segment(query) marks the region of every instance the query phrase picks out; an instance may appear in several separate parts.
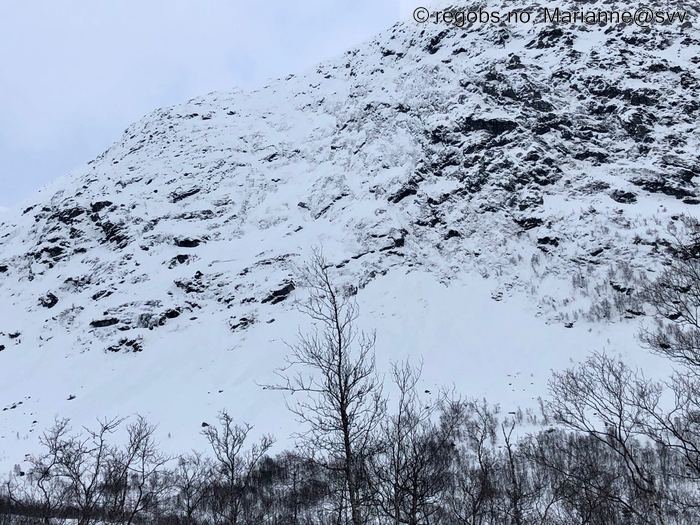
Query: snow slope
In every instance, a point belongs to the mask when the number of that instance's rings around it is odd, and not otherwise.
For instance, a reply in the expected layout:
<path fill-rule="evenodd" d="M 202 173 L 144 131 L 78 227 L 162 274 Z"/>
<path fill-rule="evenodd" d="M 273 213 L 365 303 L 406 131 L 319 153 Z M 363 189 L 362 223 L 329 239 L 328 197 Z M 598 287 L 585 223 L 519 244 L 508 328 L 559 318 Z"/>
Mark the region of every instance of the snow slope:
<path fill-rule="evenodd" d="M 99 416 L 140 412 L 160 424 L 161 439 L 175 451 L 198 445 L 198 426 L 226 406 L 234 416 L 286 440 L 293 426 L 279 394 L 261 389 L 306 320 L 295 311 L 295 265 L 303 262 L 313 246 L 322 245 L 342 284 L 356 289 L 364 327 L 377 329 L 380 364 L 407 355 L 424 358 L 426 388 L 453 384 L 466 395 L 487 397 L 509 409 L 533 404 L 544 392 L 548 373 L 593 349 L 608 349 L 654 370 L 657 362 L 638 349 L 633 336 L 644 311 L 628 293 L 637 276 L 658 268 L 660 243 L 684 214 L 697 215 L 699 173 L 700 45 L 696 11 L 680 2 L 694 17 L 691 23 L 654 26 L 646 31 L 635 26 L 475 25 L 459 29 L 442 24 L 399 23 L 363 46 L 301 75 L 290 75 L 254 92 L 213 93 L 145 116 L 84 170 L 57 183 L 26 209 L 0 215 L 0 465 L 10 467 L 34 449 L 37 433 L 59 415 L 87 425 Z M 491 8 L 513 9 L 516 3 L 490 4 Z M 612 3 L 587 4 L 587 8 L 611 8 Z"/>

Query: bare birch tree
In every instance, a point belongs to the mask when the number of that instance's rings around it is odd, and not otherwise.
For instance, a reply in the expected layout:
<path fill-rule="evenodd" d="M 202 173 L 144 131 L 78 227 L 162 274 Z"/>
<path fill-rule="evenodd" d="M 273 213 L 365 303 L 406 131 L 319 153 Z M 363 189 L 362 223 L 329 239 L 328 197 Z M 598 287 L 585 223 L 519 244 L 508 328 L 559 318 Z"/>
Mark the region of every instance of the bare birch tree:
<path fill-rule="evenodd" d="M 291 345 L 286 365 L 277 372 L 282 382 L 269 387 L 287 392 L 296 399 L 287 405 L 307 429 L 301 436 L 310 448 L 320 452 L 327 467 L 339 470 L 346 486 L 353 525 L 360 525 L 365 522 L 363 489 L 367 457 L 372 453 L 374 434 L 383 416 L 385 404 L 382 394 L 382 385 L 375 368 L 375 335 L 357 331 L 358 309 L 354 298 L 338 289 L 329 272 L 329 264 L 319 251 L 315 251 L 310 262 L 301 272 L 301 279 L 310 296 L 301 305 L 301 310 L 315 323 L 311 333 L 300 333 L 298 343 Z"/>
<path fill-rule="evenodd" d="M 422 368 L 406 362 L 392 364 L 392 376 L 397 392 L 396 409 L 381 425 L 381 451 L 372 463 L 372 478 L 375 488 L 376 500 L 384 515 L 388 516 L 392 523 L 415 525 L 429 522 L 439 508 L 437 501 L 448 485 L 447 481 L 451 459 L 451 446 L 456 436 L 451 427 L 436 424 L 435 417 L 443 396 L 436 394 L 435 399 L 429 400 L 419 395 L 417 390 Z"/>
<path fill-rule="evenodd" d="M 186 525 L 192 525 L 196 524 L 196 518 L 203 509 L 210 491 L 209 482 L 213 477 L 213 466 L 210 461 L 199 452 L 196 451 L 188 455 L 179 457 L 173 478 L 173 484 L 175 492 L 175 507 L 183 514 Z"/>
<path fill-rule="evenodd" d="M 215 462 L 212 483 L 211 507 L 218 523 L 224 523 L 228 525 L 238 525 L 245 522 L 246 510 L 246 499 L 255 470 L 275 442 L 271 436 L 265 435 L 248 449 L 244 448 L 252 426 L 235 424 L 232 418 L 225 410 L 219 414 L 219 425 L 206 427 L 202 432 L 208 442 L 213 453 Z"/>

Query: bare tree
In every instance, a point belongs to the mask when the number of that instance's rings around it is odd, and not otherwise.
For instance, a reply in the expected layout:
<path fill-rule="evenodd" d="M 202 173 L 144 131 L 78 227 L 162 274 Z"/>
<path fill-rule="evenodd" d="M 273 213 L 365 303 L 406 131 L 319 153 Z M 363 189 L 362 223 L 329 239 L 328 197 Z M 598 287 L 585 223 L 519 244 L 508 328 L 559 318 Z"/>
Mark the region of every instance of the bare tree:
<path fill-rule="evenodd" d="M 381 443 L 380 452 L 372 463 L 372 478 L 378 505 L 382 511 L 393 523 L 415 525 L 428 522 L 440 507 L 438 503 L 441 493 L 447 488 L 452 446 L 455 436 L 446 426 L 436 424 L 435 417 L 443 396 L 437 394 L 434 399 L 427 401 L 419 396 L 417 388 L 421 373 L 421 366 L 415 367 L 407 361 L 392 365 L 392 376 L 398 392 L 396 411 L 381 424 Z"/>
<path fill-rule="evenodd" d="M 67 480 L 68 484 L 71 503 L 76 506 L 79 512 L 78 525 L 89 525 L 100 518 L 99 513 L 103 500 L 103 483 L 109 456 L 113 453 L 107 438 L 117 430 L 123 420 L 118 419 L 98 421 L 98 430 L 83 428 L 84 433 L 71 436 L 64 441 L 59 462 L 61 475 Z"/>
<path fill-rule="evenodd" d="M 47 525 L 63 515 L 70 502 L 70 487 L 61 470 L 61 463 L 66 451 L 69 433 L 69 419 L 62 419 L 56 421 L 50 429 L 43 433 L 39 441 L 44 450 L 42 454 L 31 457 L 29 461 L 30 467 L 27 473 L 17 471 L 11 476 L 6 485 L 8 497 L 13 504 L 20 508 L 28 506 L 38 506 L 40 520 Z"/>
<path fill-rule="evenodd" d="M 169 473 L 167 466 L 171 458 L 163 454 L 154 438 L 155 426 L 150 424 L 142 416 L 137 416 L 136 421 L 128 426 L 127 430 L 129 439 L 122 457 L 127 459 L 122 463 L 127 469 L 127 491 L 123 513 L 122 524 L 131 525 L 142 513 L 158 511 L 158 498 L 170 487 Z"/>
<path fill-rule="evenodd" d="M 615 523 L 640 523 L 639 519 L 632 520 L 633 515 L 629 508 L 632 504 L 625 495 L 627 478 L 618 466 L 617 456 L 607 445 L 588 435 L 570 432 L 563 429 L 551 428 L 530 437 L 521 445 L 535 477 L 545 480 L 547 485 L 535 509 L 538 514 L 537 522 L 542 524 L 557 523 L 577 523 L 593 525 L 605 525 Z"/>
<path fill-rule="evenodd" d="M 524 525 L 535 522 L 539 511 L 535 508 L 544 490 L 543 487 L 534 482 L 532 469 L 521 449 L 520 444 L 513 435 L 516 425 L 514 420 L 501 422 L 501 431 L 503 439 L 503 467 L 500 478 L 503 488 L 503 493 L 505 505 L 502 513 L 505 518 L 504 522 L 515 525 Z"/>
<path fill-rule="evenodd" d="M 666 521 L 661 506 L 663 493 L 657 483 L 657 477 L 641 452 L 638 439 L 647 437 L 644 421 L 648 416 L 647 411 L 638 402 L 638 394 L 648 388 L 640 374 L 630 369 L 624 363 L 597 352 L 576 368 L 554 373 L 550 386 L 551 395 L 546 407 L 555 419 L 566 426 L 594 438 L 614 452 L 637 495 L 634 500 L 620 501 L 630 513 L 634 514 L 642 521 L 652 516 L 656 523 L 663 525 Z"/>
<path fill-rule="evenodd" d="M 675 241 L 670 248 L 671 257 L 666 268 L 657 279 L 646 286 L 642 294 L 643 299 L 654 308 L 656 325 L 654 329 L 645 328 L 641 334 L 641 338 L 652 351 L 670 358 L 686 367 L 690 372 L 700 376 L 700 222 L 686 218 L 684 232 L 675 235 Z"/>
<path fill-rule="evenodd" d="M 495 447 L 497 440 L 498 417 L 496 408 L 489 407 L 486 403 L 468 402 L 457 400 L 445 404 L 442 411 L 442 417 L 446 424 L 457 428 L 457 438 L 454 453 L 453 471 L 450 488 L 445 497 L 452 521 L 463 525 L 479 525 L 498 518 L 496 514 L 496 503 L 499 495 L 498 482 L 496 478 L 499 467 Z"/>
<path fill-rule="evenodd" d="M 684 216 L 682 223 L 684 228 L 674 234 L 674 241 L 669 247 L 670 256 L 666 268 L 655 281 L 647 284 L 642 296 L 653 307 L 655 325 L 654 329 L 646 328 L 641 331 L 640 338 L 653 352 L 671 359 L 680 366 L 663 385 L 649 382 L 640 382 L 637 389 L 636 402 L 647 416 L 644 422 L 646 432 L 657 444 L 683 457 L 687 469 L 683 476 L 687 480 L 700 481 L 700 222 Z M 676 506 L 687 508 L 700 508 L 700 497 L 686 498 Z M 663 392 L 671 394 L 661 403 Z"/>
<path fill-rule="evenodd" d="M 200 453 L 196 451 L 188 455 L 179 457 L 177 461 L 177 466 L 174 473 L 173 485 L 176 492 L 175 499 L 176 508 L 184 515 L 186 525 L 194 525 L 198 514 L 203 508 L 210 491 L 210 481 L 213 476 L 212 472 L 213 466 L 210 461 Z"/>
<path fill-rule="evenodd" d="M 220 523 L 224 523 L 228 525 L 237 525 L 244 522 L 246 510 L 246 499 L 255 470 L 275 442 L 269 434 L 264 436 L 247 450 L 243 449 L 252 427 L 248 425 L 237 425 L 226 411 L 222 411 L 218 416 L 219 426 L 209 426 L 202 431 L 209 444 L 215 459 L 212 500 L 212 510 Z"/>
<path fill-rule="evenodd" d="M 110 447 L 108 456 L 99 462 L 104 464 L 101 488 L 102 492 L 101 508 L 111 522 L 130 525 L 140 518 L 146 512 L 156 512 L 158 505 L 158 499 L 170 486 L 167 465 L 171 459 L 162 454 L 154 438 L 155 427 L 147 422 L 143 417 L 137 416 L 136 420 L 127 426 L 127 439 L 125 444 L 119 447 L 115 446 Z"/>
<path fill-rule="evenodd" d="M 269 387 L 293 394 L 301 394 L 303 399 L 287 404 L 307 430 L 302 436 L 308 446 L 324 455 L 326 467 L 340 470 L 346 485 L 353 525 L 364 524 L 362 487 L 367 457 L 371 454 L 374 434 L 381 420 L 385 405 L 382 395 L 382 384 L 375 371 L 375 335 L 358 332 L 355 325 L 358 315 L 357 305 L 352 297 L 337 289 L 328 270 L 329 265 L 321 253 L 316 250 L 309 265 L 302 270 L 301 278 L 309 293 L 309 299 L 300 306 L 315 324 L 314 330 L 307 334 L 301 333 L 297 344 L 291 346 L 286 366 L 277 371 L 281 379 L 280 383 Z"/>

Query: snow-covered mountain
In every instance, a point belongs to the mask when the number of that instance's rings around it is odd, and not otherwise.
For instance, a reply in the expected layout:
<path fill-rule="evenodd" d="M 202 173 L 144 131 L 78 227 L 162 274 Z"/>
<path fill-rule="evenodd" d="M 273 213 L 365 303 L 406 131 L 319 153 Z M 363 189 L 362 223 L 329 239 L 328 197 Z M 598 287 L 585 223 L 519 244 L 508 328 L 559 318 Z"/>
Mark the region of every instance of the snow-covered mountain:
<path fill-rule="evenodd" d="M 380 365 L 407 355 L 423 355 L 426 385 L 453 384 L 465 395 L 486 396 L 508 409 L 532 403 L 543 391 L 548 372 L 593 349 L 609 349 L 648 362 L 632 336 L 643 313 L 628 292 L 636 276 L 658 267 L 659 242 L 684 214 L 696 215 L 700 198 L 700 37 L 696 9 L 688 1 L 655 8 L 687 11 L 689 20 L 652 26 L 533 23 L 473 24 L 460 28 L 441 23 L 400 22 L 370 42 L 308 72 L 282 78 L 254 92 L 213 93 L 170 108 L 156 110 L 126 130 L 122 138 L 80 172 L 39 195 L 32 206 L 0 216 L 0 466 L 11 466 L 33 450 L 36 434 L 58 415 L 86 425 L 101 415 L 141 413 L 160 424 L 163 439 L 175 449 L 188 449 L 202 422 L 226 406 L 234 416 L 285 438 L 293 427 L 279 395 L 261 388 L 305 321 L 295 309 L 295 264 L 303 263 L 313 246 L 322 246 L 342 282 L 356 290 L 364 327 L 377 329 Z M 550 5 L 562 9 L 630 9 L 630 3 L 568 1 Z M 505 12 L 518 6 L 510 1 L 487 7 Z"/>

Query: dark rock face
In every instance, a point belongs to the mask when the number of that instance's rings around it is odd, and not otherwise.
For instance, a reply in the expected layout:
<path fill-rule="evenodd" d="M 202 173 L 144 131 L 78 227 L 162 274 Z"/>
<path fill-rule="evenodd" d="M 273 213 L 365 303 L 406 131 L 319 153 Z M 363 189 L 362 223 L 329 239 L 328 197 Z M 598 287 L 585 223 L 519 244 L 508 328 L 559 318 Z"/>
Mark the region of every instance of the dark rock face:
<path fill-rule="evenodd" d="M 242 317 L 237 319 L 232 319 L 229 324 L 230 328 L 233 332 L 244 330 L 256 322 L 254 317 Z"/>
<path fill-rule="evenodd" d="M 0 265 L 0 273 L 4 273 L 8 272 L 8 266 L 6 265 Z"/>
<path fill-rule="evenodd" d="M 291 293 L 295 289 L 295 285 L 290 281 L 280 288 L 271 292 L 268 296 L 261 301 L 261 303 L 265 303 L 276 304 L 280 302 L 285 300 Z"/>
<path fill-rule="evenodd" d="M 519 219 L 513 219 L 522 229 L 529 230 L 542 225 L 544 221 L 540 218 L 536 217 L 527 217 Z"/>
<path fill-rule="evenodd" d="M 537 243 L 541 246 L 551 246 L 555 247 L 559 246 L 559 239 L 555 237 L 552 237 L 547 236 L 539 238 L 538 237 Z"/>
<path fill-rule="evenodd" d="M 57 296 L 52 293 L 48 293 L 39 299 L 39 304 L 46 308 L 53 308 L 58 302 Z"/>
<path fill-rule="evenodd" d="M 574 159 L 579 160 L 594 160 L 600 163 L 605 163 L 609 161 L 609 157 L 607 153 L 599 151 L 584 150 L 586 151 L 578 153 L 574 155 Z"/>
<path fill-rule="evenodd" d="M 613 200 L 620 203 L 627 204 L 633 203 L 637 201 L 637 195 L 631 192 L 624 191 L 620 190 L 615 190 L 609 195 Z"/>
<path fill-rule="evenodd" d="M 688 197 L 695 197 L 696 195 L 694 188 L 690 187 L 686 184 L 680 181 L 675 181 L 667 177 L 662 176 L 652 176 L 636 178 L 631 180 L 632 183 L 651 193 L 659 193 L 682 199 Z"/>
<path fill-rule="evenodd" d="M 610 281 L 610 285 L 612 289 L 619 293 L 626 294 L 624 295 L 629 295 L 634 291 L 633 288 L 625 286 L 621 284 L 614 281 Z"/>
<path fill-rule="evenodd" d="M 110 201 L 98 201 L 91 204 L 91 209 L 92 213 L 98 213 L 104 209 L 110 206 L 112 206 L 113 203 Z"/>
<path fill-rule="evenodd" d="M 139 352 L 143 351 L 142 341 L 138 339 L 121 338 L 117 344 L 109 346 L 106 350 L 109 352 Z"/>
<path fill-rule="evenodd" d="M 71 224 L 77 218 L 86 213 L 86 209 L 79 207 L 72 207 L 57 211 L 52 215 L 50 219 L 59 221 L 65 224 Z"/>
<path fill-rule="evenodd" d="M 414 182 L 409 183 L 401 188 L 394 194 L 389 197 L 389 201 L 395 204 L 412 195 L 416 195 L 418 191 L 418 184 Z"/>
<path fill-rule="evenodd" d="M 191 260 L 191 256 L 187 254 L 178 254 L 170 260 L 169 265 L 168 265 L 171 269 L 179 265 L 186 264 L 190 262 Z"/>
<path fill-rule="evenodd" d="M 176 308 L 174 309 L 169 309 L 164 312 L 163 317 L 166 319 L 174 319 L 180 316 L 181 312 L 181 310 Z"/>
<path fill-rule="evenodd" d="M 477 131 L 486 131 L 494 135 L 499 135 L 515 129 L 519 126 L 517 123 L 509 120 L 501 119 L 486 119 L 471 117 L 469 117 L 458 123 L 458 129 L 463 133 L 467 133 Z"/>
<path fill-rule="evenodd" d="M 102 231 L 104 238 L 103 242 L 112 243 L 116 244 L 118 248 L 125 248 L 129 242 L 129 237 L 126 232 L 128 228 L 123 224 L 118 224 L 107 221 L 97 222 L 97 225 Z"/>
<path fill-rule="evenodd" d="M 173 192 L 170 196 L 170 200 L 172 203 L 176 203 L 196 194 L 200 192 L 202 188 L 194 188 L 180 192 Z"/>
<path fill-rule="evenodd" d="M 526 45 L 527 48 L 535 48 L 537 49 L 552 48 L 558 45 L 559 40 L 564 36 L 564 31 L 558 27 L 545 29 L 540 31 L 535 40 L 533 40 Z"/>
<path fill-rule="evenodd" d="M 200 272 L 196 272 L 192 279 L 188 279 L 176 280 L 175 283 L 176 286 L 181 289 L 185 292 L 189 294 L 196 293 L 201 293 L 207 290 L 207 284 L 204 278 L 204 275 Z"/>
<path fill-rule="evenodd" d="M 428 44 L 425 49 L 430 54 L 435 54 L 440 49 L 442 40 L 449 34 L 449 30 L 443 30 L 438 34 L 431 38 Z"/>
<path fill-rule="evenodd" d="M 90 323 L 90 326 L 98 328 L 107 327 L 115 325 L 119 323 L 119 319 L 115 318 L 104 318 L 106 319 L 94 320 Z"/>
<path fill-rule="evenodd" d="M 108 297 L 113 294 L 113 291 L 109 290 L 102 290 L 97 292 L 91 296 L 92 300 L 98 300 L 103 298 Z"/>
<path fill-rule="evenodd" d="M 200 239 L 188 238 L 183 238 L 177 239 L 175 241 L 176 246 L 184 248 L 195 248 L 200 245 L 201 241 Z"/>
<path fill-rule="evenodd" d="M 61 246 L 49 246 L 43 247 L 40 251 L 33 254 L 35 259 L 41 259 L 45 255 L 50 258 L 56 260 L 60 259 L 63 254 L 65 253 L 65 249 Z"/>
<path fill-rule="evenodd" d="M 632 112 L 622 117 L 621 122 L 623 128 L 627 131 L 629 135 L 638 140 L 644 139 L 650 132 L 655 119 L 649 112 L 640 109 Z"/>

